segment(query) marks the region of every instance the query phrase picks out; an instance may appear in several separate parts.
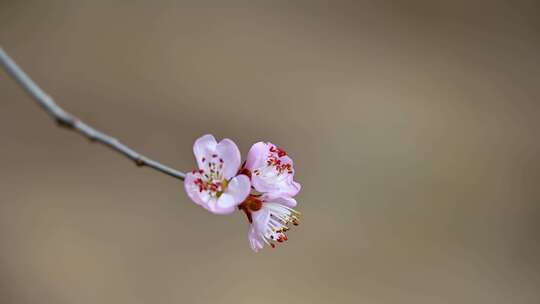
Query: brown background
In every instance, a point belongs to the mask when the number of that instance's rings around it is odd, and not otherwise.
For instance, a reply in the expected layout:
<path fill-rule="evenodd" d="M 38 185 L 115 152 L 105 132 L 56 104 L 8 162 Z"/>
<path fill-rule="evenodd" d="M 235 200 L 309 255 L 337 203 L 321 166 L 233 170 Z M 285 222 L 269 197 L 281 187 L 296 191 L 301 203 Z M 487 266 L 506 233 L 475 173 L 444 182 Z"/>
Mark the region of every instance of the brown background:
<path fill-rule="evenodd" d="M 64 108 L 148 155 L 181 170 L 191 170 L 195 164 L 191 149 L 194 139 L 206 132 L 236 140 L 244 154 L 253 142 L 268 139 L 286 148 L 296 161 L 297 178 L 303 185 L 299 208 L 304 214 L 302 225 L 290 234 L 290 242 L 278 249 L 255 254 L 248 247 L 246 221 L 240 212 L 230 216 L 213 216 L 189 202 L 179 180 L 136 166 L 102 146 L 90 144 L 78 135 L 57 128 L 2 70 L 0 79 L 0 303 L 460 303 L 538 303 L 540 299 L 539 225 L 540 211 L 540 47 L 539 6 L 537 1 L 404 1 L 392 3 L 379 1 L 1 1 L 0 6 L 0 43 Z"/>

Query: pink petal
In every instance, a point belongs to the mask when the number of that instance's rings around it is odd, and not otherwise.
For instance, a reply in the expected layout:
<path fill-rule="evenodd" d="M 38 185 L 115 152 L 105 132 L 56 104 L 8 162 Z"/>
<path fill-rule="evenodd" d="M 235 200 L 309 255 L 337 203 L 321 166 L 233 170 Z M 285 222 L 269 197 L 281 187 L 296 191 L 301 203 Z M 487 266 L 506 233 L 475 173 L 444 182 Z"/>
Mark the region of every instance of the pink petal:
<path fill-rule="evenodd" d="M 217 144 L 216 140 L 213 135 L 207 134 L 202 136 L 196 140 L 193 147 L 193 151 L 197 161 L 199 169 L 204 169 L 204 164 L 202 159 L 207 157 L 215 152 Z"/>
<path fill-rule="evenodd" d="M 268 180 L 256 175 L 252 175 L 251 181 L 254 188 L 258 191 L 264 193 L 268 193 L 283 194 L 292 197 L 296 195 L 300 191 L 301 187 L 299 183 L 294 181 L 294 175 L 290 174 L 287 178 L 278 182 L 268 182 Z"/>
<path fill-rule="evenodd" d="M 268 183 L 262 178 L 256 175 L 252 174 L 252 178 L 251 181 L 254 188 L 258 191 L 262 193 L 271 192 L 281 192 L 280 189 L 279 184 Z"/>
<path fill-rule="evenodd" d="M 251 184 L 249 178 L 245 175 L 238 175 L 229 181 L 226 193 L 231 195 L 234 199 L 234 200 L 237 205 L 241 203 L 246 199 L 249 194 L 251 190 Z"/>
<path fill-rule="evenodd" d="M 198 205 L 204 206 L 203 205 L 207 204 L 209 198 L 206 192 L 201 192 L 200 193 L 199 188 L 194 182 L 195 180 L 200 177 L 200 173 L 193 173 L 189 172 L 186 176 L 184 182 L 184 184 L 185 190 L 189 198 Z"/>
<path fill-rule="evenodd" d="M 269 147 L 266 143 L 262 142 L 257 142 L 251 147 L 248 153 L 245 166 L 248 170 L 252 171 L 256 169 L 264 166 L 268 153 Z"/>
<path fill-rule="evenodd" d="M 267 226 L 270 219 L 270 213 L 268 209 L 263 207 L 259 210 L 252 213 L 252 221 L 253 219 L 252 225 L 258 232 L 263 233 L 265 232 Z"/>
<path fill-rule="evenodd" d="M 297 203 L 297 202 L 294 198 L 281 194 L 275 194 L 269 193 L 271 194 L 264 194 L 262 198 L 264 202 L 275 203 L 279 204 L 292 208 L 296 207 Z"/>
<path fill-rule="evenodd" d="M 281 189 L 281 191 L 282 193 L 291 197 L 292 197 L 298 194 L 301 189 L 301 185 L 299 183 L 292 180 L 292 175 L 290 179 L 290 181 L 286 184 L 286 186 Z"/>
<path fill-rule="evenodd" d="M 223 193 L 217 200 L 216 203 L 211 206 L 209 210 L 214 213 L 217 214 L 228 214 L 233 213 L 236 209 L 236 207 L 238 204 L 235 200 L 233 196 L 227 193 Z"/>
<path fill-rule="evenodd" d="M 226 179 L 229 179 L 236 175 L 240 167 L 241 161 L 241 157 L 240 152 L 236 144 L 231 140 L 226 138 L 220 141 L 217 145 L 215 150 L 217 154 L 223 161 L 224 165 L 223 170 L 223 174 Z"/>
<path fill-rule="evenodd" d="M 257 231 L 255 231 L 254 227 L 250 226 L 250 228 L 248 232 L 248 241 L 249 239 L 251 249 L 255 252 L 257 252 L 262 249 L 263 249 L 264 245 L 260 240 Z"/>

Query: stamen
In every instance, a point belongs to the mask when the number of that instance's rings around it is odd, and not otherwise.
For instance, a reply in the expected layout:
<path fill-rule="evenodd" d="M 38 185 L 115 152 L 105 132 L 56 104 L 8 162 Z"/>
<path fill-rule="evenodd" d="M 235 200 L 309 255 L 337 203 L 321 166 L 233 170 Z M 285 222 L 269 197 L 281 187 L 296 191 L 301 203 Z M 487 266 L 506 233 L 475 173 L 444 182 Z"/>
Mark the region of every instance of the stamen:
<path fill-rule="evenodd" d="M 199 173 L 200 177 L 193 182 L 198 187 L 200 192 L 207 191 L 209 195 L 217 198 L 221 196 L 226 190 L 228 185 L 227 180 L 224 179 L 222 169 L 223 171 L 224 162 L 222 158 L 218 159 L 220 160 L 219 167 L 216 162 L 212 161 L 206 162 L 206 158 L 202 156 L 202 161 L 206 163 L 206 170 L 198 169 L 200 170 L 195 170 L 191 173 L 195 174 Z M 214 158 L 218 157 L 217 153 L 212 155 L 213 159 Z"/>

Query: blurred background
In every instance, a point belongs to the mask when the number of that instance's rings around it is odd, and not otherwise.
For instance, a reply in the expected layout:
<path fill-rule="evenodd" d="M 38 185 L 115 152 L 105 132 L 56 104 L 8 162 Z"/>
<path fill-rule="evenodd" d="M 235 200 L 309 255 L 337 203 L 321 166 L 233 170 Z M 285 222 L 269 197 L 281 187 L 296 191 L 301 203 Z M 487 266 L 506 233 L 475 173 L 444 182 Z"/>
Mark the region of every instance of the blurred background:
<path fill-rule="evenodd" d="M 235 140 L 244 154 L 255 141 L 269 140 L 285 148 L 292 155 L 303 190 L 298 197 L 303 223 L 291 232 L 287 244 L 255 254 L 248 247 L 246 218 L 239 211 L 231 216 L 215 216 L 194 205 L 184 193 L 182 182 L 148 169 L 139 168 L 117 154 L 57 126 L 3 71 L 0 75 L 0 303 L 517 303 L 540 303 L 540 138 L 540 6 L 538 1 L 169 1 L 0 1 L 0 45 L 66 110 L 149 156 L 185 172 L 194 168 L 192 142 L 206 132 Z"/>

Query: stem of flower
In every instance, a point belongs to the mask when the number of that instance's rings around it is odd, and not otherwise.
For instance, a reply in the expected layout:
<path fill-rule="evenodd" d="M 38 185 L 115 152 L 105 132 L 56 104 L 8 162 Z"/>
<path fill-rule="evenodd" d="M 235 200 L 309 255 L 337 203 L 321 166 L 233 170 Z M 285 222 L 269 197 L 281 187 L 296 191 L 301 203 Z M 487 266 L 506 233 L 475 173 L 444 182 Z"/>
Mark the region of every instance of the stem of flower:
<path fill-rule="evenodd" d="M 97 130 L 83 122 L 64 110 L 31 79 L 7 54 L 0 46 L 0 63 L 11 77 L 55 120 L 58 125 L 67 129 L 72 130 L 84 136 L 93 142 L 97 142 L 106 146 L 132 160 L 138 166 L 145 166 L 179 179 L 184 180 L 185 174 L 160 163 L 141 154 L 124 144 L 115 138 Z"/>

